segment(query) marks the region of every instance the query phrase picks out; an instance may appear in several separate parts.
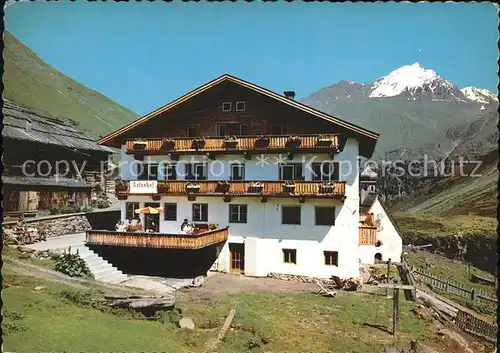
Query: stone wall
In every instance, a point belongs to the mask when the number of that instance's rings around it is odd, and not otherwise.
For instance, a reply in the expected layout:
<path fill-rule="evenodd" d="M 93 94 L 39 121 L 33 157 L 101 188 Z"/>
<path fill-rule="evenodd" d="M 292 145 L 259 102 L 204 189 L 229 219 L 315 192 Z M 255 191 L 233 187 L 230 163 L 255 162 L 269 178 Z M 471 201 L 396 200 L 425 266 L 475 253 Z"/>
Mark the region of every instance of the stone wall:
<path fill-rule="evenodd" d="M 24 226 L 38 229 L 42 224 L 45 229 L 47 238 L 52 237 L 59 236 L 67 234 L 80 233 L 92 229 L 87 219 L 84 214 L 80 215 L 52 217 L 48 217 L 43 219 L 35 220 L 26 220 Z M 6 230 L 13 229 L 17 224 L 7 224 L 2 227 Z"/>

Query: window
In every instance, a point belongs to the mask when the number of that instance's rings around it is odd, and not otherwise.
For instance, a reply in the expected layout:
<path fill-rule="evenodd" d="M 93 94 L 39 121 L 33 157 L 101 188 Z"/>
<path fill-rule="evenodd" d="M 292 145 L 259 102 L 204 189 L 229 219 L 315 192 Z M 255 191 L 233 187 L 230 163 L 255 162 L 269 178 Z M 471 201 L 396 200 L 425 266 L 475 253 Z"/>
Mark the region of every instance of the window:
<path fill-rule="evenodd" d="M 232 103 L 230 102 L 223 102 L 222 105 L 222 110 L 223 112 L 227 112 L 231 111 L 232 105 Z"/>
<path fill-rule="evenodd" d="M 189 126 L 191 127 L 187 127 L 187 137 L 198 137 L 198 127 L 196 126 Z"/>
<path fill-rule="evenodd" d="M 230 204 L 229 207 L 229 222 L 232 223 L 247 223 L 247 205 L 240 205 Z"/>
<path fill-rule="evenodd" d="M 193 221 L 197 221 L 206 222 L 208 221 L 208 204 L 193 204 Z"/>
<path fill-rule="evenodd" d="M 217 127 L 217 136 L 222 136 L 241 135 L 248 135 L 248 124 L 232 123 L 226 123 L 224 124 L 218 124 Z"/>
<path fill-rule="evenodd" d="M 283 125 L 279 124 L 273 124 L 272 126 L 271 124 L 271 129 L 270 134 L 273 135 L 283 135 L 284 133 L 284 129 Z"/>
<path fill-rule="evenodd" d="M 236 102 L 236 111 L 245 111 L 246 107 L 245 101 L 240 101 Z"/>
<path fill-rule="evenodd" d="M 226 136 L 228 135 L 227 130 L 227 125 L 225 124 L 220 124 L 219 123 L 218 128 L 217 136 Z"/>
<path fill-rule="evenodd" d="M 164 206 L 164 220 L 169 221 L 176 221 L 177 219 L 177 204 L 175 203 L 165 203 Z"/>
<path fill-rule="evenodd" d="M 315 224 L 318 225 L 323 225 L 330 226 L 335 224 L 335 207 L 321 206 L 316 206 L 315 209 Z"/>
<path fill-rule="evenodd" d="M 138 169 L 137 173 L 138 177 L 138 180 L 157 180 L 158 170 L 158 165 L 156 162 L 155 164 L 151 163 L 138 163 Z"/>
<path fill-rule="evenodd" d="M 324 251 L 324 264 L 327 265 L 334 266 L 338 266 L 338 252 L 336 251 Z"/>
<path fill-rule="evenodd" d="M 290 263 L 295 264 L 297 263 L 296 258 L 296 249 L 282 249 L 283 253 L 283 262 L 286 263 Z"/>
<path fill-rule="evenodd" d="M 245 165 L 240 163 L 235 163 L 231 165 L 231 174 L 230 179 L 233 180 L 244 180 L 244 175 Z"/>
<path fill-rule="evenodd" d="M 208 170 L 207 164 L 205 163 L 187 163 L 186 166 L 186 170 L 185 179 L 188 180 L 207 180 Z"/>
<path fill-rule="evenodd" d="M 126 205 L 126 216 L 125 214 L 126 219 L 139 219 L 139 215 L 135 213 L 135 210 L 139 208 L 139 203 L 137 202 L 127 202 Z"/>
<path fill-rule="evenodd" d="M 171 163 L 164 165 L 163 170 L 164 180 L 177 180 L 176 164 L 169 164 Z"/>
<path fill-rule="evenodd" d="M 336 162 L 324 162 L 322 163 L 313 163 L 312 166 L 313 176 L 312 174 L 312 179 L 317 181 L 321 180 L 326 181 L 339 181 L 339 164 Z"/>
<path fill-rule="evenodd" d="M 148 164 L 148 179 L 146 180 L 157 180 L 158 178 L 158 165 L 157 163 L 155 164 Z"/>
<path fill-rule="evenodd" d="M 301 221 L 301 210 L 300 206 L 282 206 L 282 224 L 285 224 L 300 225 Z"/>
<path fill-rule="evenodd" d="M 304 178 L 302 164 L 297 163 L 293 164 L 294 163 L 291 163 L 287 164 L 281 164 L 280 167 L 280 174 L 279 176 L 280 180 L 304 180 Z"/>

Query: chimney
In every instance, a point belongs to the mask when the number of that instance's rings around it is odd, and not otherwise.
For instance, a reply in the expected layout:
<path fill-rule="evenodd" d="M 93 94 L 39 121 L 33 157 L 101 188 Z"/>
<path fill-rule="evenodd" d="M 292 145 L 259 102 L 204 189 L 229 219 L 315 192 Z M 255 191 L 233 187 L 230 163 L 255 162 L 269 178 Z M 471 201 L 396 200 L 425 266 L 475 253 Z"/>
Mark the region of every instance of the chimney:
<path fill-rule="evenodd" d="M 284 95 L 285 97 L 293 100 L 295 96 L 295 92 L 293 91 L 284 91 Z"/>

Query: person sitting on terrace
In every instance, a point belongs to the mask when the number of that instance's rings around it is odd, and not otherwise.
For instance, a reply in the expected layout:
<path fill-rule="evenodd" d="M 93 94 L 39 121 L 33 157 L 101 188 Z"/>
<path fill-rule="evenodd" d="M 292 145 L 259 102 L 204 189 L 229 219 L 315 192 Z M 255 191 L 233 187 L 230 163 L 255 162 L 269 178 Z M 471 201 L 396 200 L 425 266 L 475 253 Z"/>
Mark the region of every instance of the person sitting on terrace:
<path fill-rule="evenodd" d="M 124 225 L 124 224 L 123 220 L 119 220 L 117 224 L 115 226 L 115 230 L 118 231 L 123 231 Z"/>
<path fill-rule="evenodd" d="M 140 220 L 138 220 L 137 224 L 135 226 L 136 231 L 142 231 L 143 229 L 143 228 L 142 224 Z"/>
<path fill-rule="evenodd" d="M 189 223 L 188 219 L 184 219 L 181 225 L 180 230 L 183 231 L 184 231 L 184 229 Z"/>

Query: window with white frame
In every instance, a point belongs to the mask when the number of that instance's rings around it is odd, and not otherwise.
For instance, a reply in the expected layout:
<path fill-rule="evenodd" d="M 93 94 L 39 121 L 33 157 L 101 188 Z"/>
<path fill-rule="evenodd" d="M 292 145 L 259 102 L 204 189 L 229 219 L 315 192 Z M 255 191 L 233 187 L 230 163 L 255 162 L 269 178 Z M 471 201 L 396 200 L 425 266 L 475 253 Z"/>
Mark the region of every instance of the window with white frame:
<path fill-rule="evenodd" d="M 279 176 L 280 180 L 304 180 L 303 168 L 302 164 L 298 163 L 287 163 L 285 164 L 280 164 L 279 172 Z"/>
<path fill-rule="evenodd" d="M 163 172 L 164 180 L 177 180 L 177 177 L 176 164 L 170 163 L 163 165 Z"/>
<path fill-rule="evenodd" d="M 247 205 L 231 204 L 229 206 L 229 222 L 232 223 L 247 223 Z"/>
<path fill-rule="evenodd" d="M 185 177 L 186 180 L 207 180 L 208 176 L 208 167 L 206 163 L 188 163 L 184 166 L 186 166 Z"/>
<path fill-rule="evenodd" d="M 127 220 L 138 219 L 139 219 L 139 214 L 135 213 L 135 210 L 139 208 L 140 206 L 141 205 L 137 202 L 127 202 L 126 205 L 126 212 L 125 217 Z"/>
<path fill-rule="evenodd" d="M 322 163 L 312 163 L 312 180 L 317 181 L 339 181 L 339 162 L 324 162 Z"/>
<path fill-rule="evenodd" d="M 245 111 L 246 107 L 246 105 L 245 101 L 239 101 L 237 102 L 236 103 L 236 111 Z"/>
<path fill-rule="evenodd" d="M 225 112 L 230 112 L 232 108 L 232 103 L 230 102 L 223 102 L 222 105 L 222 111 Z"/>
<path fill-rule="evenodd" d="M 192 213 L 193 213 L 192 217 L 193 221 L 198 222 L 208 222 L 208 204 L 193 204 L 192 209 Z"/>
<path fill-rule="evenodd" d="M 138 173 L 137 171 L 138 176 L 137 179 L 140 180 L 157 180 L 158 178 L 158 163 L 139 163 L 138 166 Z"/>
<path fill-rule="evenodd" d="M 243 163 L 235 163 L 231 164 L 231 171 L 230 180 L 244 180 L 244 176 L 245 166 Z"/>

